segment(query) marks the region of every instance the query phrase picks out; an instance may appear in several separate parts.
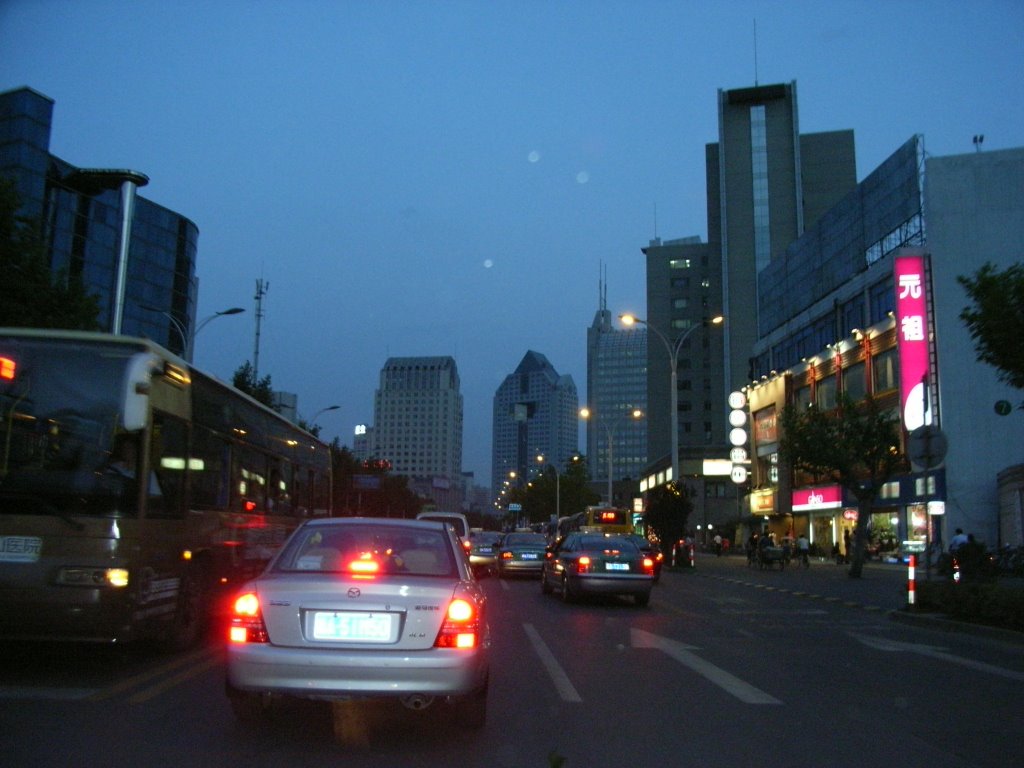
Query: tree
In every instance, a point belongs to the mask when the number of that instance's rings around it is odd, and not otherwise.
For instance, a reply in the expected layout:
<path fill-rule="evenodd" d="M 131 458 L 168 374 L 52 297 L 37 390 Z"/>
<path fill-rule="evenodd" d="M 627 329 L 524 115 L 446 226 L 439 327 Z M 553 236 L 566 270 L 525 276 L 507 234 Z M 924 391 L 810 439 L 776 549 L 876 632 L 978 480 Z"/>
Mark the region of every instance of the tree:
<path fill-rule="evenodd" d="M 644 518 L 646 526 L 656 534 L 667 554 L 676 544 L 686 536 L 688 519 L 693 509 L 693 505 L 686 491 L 671 483 L 652 489 L 648 495 L 647 509 Z"/>
<path fill-rule="evenodd" d="M 41 223 L 18 215 L 20 202 L 12 179 L 0 178 L 0 273 L 6 278 L 3 299 L 0 303 L 0 326 L 85 330 L 100 330 L 98 298 L 87 292 L 79 276 L 70 275 L 66 270 L 51 271 L 47 250 L 40 235 Z"/>
<path fill-rule="evenodd" d="M 906 461 L 899 449 L 898 420 L 896 416 L 881 409 L 875 399 L 870 396 L 856 403 L 844 394 L 835 409 L 825 410 L 812 406 L 806 408 L 790 405 L 783 409 L 780 419 L 782 430 L 779 451 L 795 472 L 802 471 L 809 473 L 818 481 L 833 482 L 848 490 L 857 500 L 858 511 L 850 576 L 858 579 L 862 574 L 868 531 L 875 497 L 881 487 L 899 470 L 905 467 Z"/>
<path fill-rule="evenodd" d="M 255 378 L 255 372 L 250 362 L 246 361 L 233 374 L 232 383 L 235 388 L 251 396 L 258 401 L 272 408 L 274 407 L 273 393 L 270 374 L 266 375 L 257 382 Z"/>
<path fill-rule="evenodd" d="M 957 280 L 967 293 L 972 305 L 965 307 L 960 315 L 975 343 L 976 360 L 995 367 L 1000 380 L 1018 389 L 1024 389 L 1024 344 L 1020 343 L 1024 335 L 1024 264 L 1017 263 L 1000 272 L 993 263 L 986 263 L 972 276 L 958 276 Z"/>
<path fill-rule="evenodd" d="M 559 473 L 557 481 L 554 476 L 558 469 L 553 465 L 545 465 L 542 472 L 532 481 L 523 494 L 521 502 L 527 517 L 531 522 L 548 522 L 558 514 L 564 517 L 583 511 L 587 506 L 599 503 L 601 497 L 591 489 L 589 485 L 586 462 L 575 458 L 568 463 L 565 473 Z"/>

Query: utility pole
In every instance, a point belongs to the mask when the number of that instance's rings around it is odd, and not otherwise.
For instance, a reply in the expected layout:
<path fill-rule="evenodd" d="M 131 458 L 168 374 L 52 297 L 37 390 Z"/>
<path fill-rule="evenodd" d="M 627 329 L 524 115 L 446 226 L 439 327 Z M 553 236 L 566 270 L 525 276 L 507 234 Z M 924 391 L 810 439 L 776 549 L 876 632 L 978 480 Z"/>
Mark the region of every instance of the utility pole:
<path fill-rule="evenodd" d="M 256 292 L 255 297 L 256 305 L 256 309 L 255 313 L 256 317 L 255 346 L 253 360 L 253 385 L 258 384 L 258 374 L 261 322 L 263 316 L 262 305 L 263 296 L 269 291 L 269 283 L 260 278 L 256 282 Z"/>

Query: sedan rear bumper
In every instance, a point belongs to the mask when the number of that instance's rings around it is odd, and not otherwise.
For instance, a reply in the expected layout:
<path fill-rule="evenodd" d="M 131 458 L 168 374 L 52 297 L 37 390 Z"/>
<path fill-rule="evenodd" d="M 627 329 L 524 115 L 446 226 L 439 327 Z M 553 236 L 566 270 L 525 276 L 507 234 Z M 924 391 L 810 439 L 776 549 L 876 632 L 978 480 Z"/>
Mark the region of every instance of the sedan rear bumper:
<path fill-rule="evenodd" d="M 479 688 L 486 680 L 490 649 L 480 648 L 472 650 L 436 649 L 415 652 L 320 649 L 281 648 L 266 643 L 228 647 L 227 679 L 230 686 L 241 691 L 270 693 L 316 699 L 404 696 L 417 693 L 442 696 L 467 694 Z"/>

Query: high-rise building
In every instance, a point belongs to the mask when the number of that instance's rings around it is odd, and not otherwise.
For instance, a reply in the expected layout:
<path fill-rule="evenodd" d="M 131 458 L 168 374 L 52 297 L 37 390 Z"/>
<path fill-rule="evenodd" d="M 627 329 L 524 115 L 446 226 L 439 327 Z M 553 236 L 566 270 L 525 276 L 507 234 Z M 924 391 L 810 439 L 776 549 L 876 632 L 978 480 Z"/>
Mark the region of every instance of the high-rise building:
<path fill-rule="evenodd" d="M 537 462 L 537 456 L 543 456 L 546 464 L 556 466 L 559 472 L 564 472 L 568 463 L 578 451 L 578 397 L 576 387 L 571 375 L 559 375 L 544 355 L 534 351 L 528 351 L 514 372 L 505 378 L 495 394 L 493 402 L 492 495 L 497 500 L 506 480 L 514 485 L 524 483 L 544 466 Z"/>
<path fill-rule="evenodd" d="M 410 478 L 410 486 L 421 495 L 432 499 L 442 509 L 459 510 L 462 505 L 462 478 L 463 400 L 456 363 L 451 356 L 433 357 L 394 357 L 387 360 L 380 374 L 380 385 L 375 394 L 372 457 L 389 461 L 393 472 Z"/>
<path fill-rule="evenodd" d="M 652 241 L 643 251 L 647 270 L 647 320 L 650 331 L 659 330 L 667 344 L 648 338 L 648 469 L 641 489 L 671 479 L 671 419 L 678 420 L 680 482 L 694 497 L 697 524 L 707 533 L 707 525 L 736 519 L 738 505 L 737 490 L 729 477 L 708 472 L 708 467 L 725 465 L 730 449 L 727 437 L 728 394 L 750 381 L 752 349 L 758 337 L 758 274 L 794 240 L 857 185 L 852 130 L 800 135 L 795 82 L 718 91 L 719 142 L 705 146 L 708 243 L 696 237 Z M 688 333 L 679 350 L 677 372 L 678 412 L 671 415 L 671 357 L 665 349 L 684 337 Z M 720 314 L 726 318 L 721 327 L 708 327 L 707 321 Z"/>
<path fill-rule="evenodd" d="M 586 450 L 591 481 L 596 485 L 611 479 L 612 483 L 628 478 L 638 481 L 647 462 L 647 330 L 641 326 L 620 330 L 613 326 L 611 312 L 607 309 L 606 286 L 602 281 L 599 309 L 587 333 L 587 393 Z M 634 409 L 642 413 L 638 419 L 632 416 Z"/>
<path fill-rule="evenodd" d="M 151 338 L 175 352 L 188 356 L 196 326 L 195 319 L 198 285 L 195 274 L 198 228 L 188 219 L 135 193 L 149 181 L 144 174 L 131 170 L 78 168 L 49 153 L 54 101 L 28 87 L 0 93 L 0 175 L 13 181 L 22 206 L 21 215 L 41 223 L 43 241 L 48 246 L 51 269 L 81 279 L 87 291 L 99 297 L 99 321 L 103 330 Z"/>

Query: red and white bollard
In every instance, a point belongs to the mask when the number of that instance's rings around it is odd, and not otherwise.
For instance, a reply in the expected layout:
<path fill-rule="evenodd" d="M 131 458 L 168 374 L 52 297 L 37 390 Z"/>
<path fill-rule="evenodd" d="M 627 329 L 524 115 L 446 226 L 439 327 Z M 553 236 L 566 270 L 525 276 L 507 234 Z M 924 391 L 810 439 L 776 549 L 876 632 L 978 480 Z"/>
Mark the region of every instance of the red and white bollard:
<path fill-rule="evenodd" d="M 908 566 L 908 606 L 913 607 L 915 603 L 915 581 L 916 559 L 916 555 L 911 554 L 909 557 Z"/>
<path fill-rule="evenodd" d="M 689 567 L 694 568 L 695 566 L 695 545 L 691 543 L 688 547 L 688 563 Z"/>

